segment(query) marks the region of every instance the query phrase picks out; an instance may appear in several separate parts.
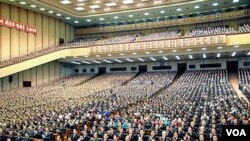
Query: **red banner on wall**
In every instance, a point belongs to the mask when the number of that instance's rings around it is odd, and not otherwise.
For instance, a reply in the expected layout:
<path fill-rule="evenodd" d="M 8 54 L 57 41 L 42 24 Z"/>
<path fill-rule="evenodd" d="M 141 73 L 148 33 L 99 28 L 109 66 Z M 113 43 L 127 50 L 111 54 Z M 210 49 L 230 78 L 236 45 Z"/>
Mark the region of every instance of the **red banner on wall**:
<path fill-rule="evenodd" d="M 31 33 L 36 35 L 37 33 L 37 28 L 27 25 L 14 22 L 15 21 L 8 20 L 0 17 L 0 26 L 5 26 L 7 27 L 16 29 L 22 31 L 29 33 Z"/>

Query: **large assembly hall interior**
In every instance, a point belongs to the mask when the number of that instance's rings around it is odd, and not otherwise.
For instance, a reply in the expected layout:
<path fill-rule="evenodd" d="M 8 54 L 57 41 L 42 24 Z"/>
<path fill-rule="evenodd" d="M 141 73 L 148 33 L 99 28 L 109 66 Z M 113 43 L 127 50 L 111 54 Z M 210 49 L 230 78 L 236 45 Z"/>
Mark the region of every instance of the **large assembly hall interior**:
<path fill-rule="evenodd" d="M 229 141 L 229 137 L 235 141 L 250 141 L 250 0 L 0 0 L 0 141 Z"/>

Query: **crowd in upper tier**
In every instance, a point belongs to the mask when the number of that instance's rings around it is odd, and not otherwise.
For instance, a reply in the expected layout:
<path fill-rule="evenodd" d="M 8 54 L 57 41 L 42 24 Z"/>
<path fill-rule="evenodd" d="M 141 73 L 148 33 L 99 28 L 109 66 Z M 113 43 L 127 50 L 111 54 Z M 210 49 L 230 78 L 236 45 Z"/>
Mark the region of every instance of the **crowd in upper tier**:
<path fill-rule="evenodd" d="M 116 36 L 108 38 L 104 38 L 100 36 L 96 37 L 86 38 L 82 38 L 74 41 L 70 43 L 61 44 L 59 47 L 48 48 L 37 51 L 31 53 L 16 57 L 14 57 L 0 61 L 0 68 L 26 60 L 36 57 L 40 56 L 59 50 L 63 48 L 80 47 L 86 46 L 97 45 L 106 44 L 125 43 L 129 42 L 146 41 L 156 40 L 167 39 L 171 39 L 178 38 L 182 37 L 183 31 L 179 30 L 174 30 L 176 31 L 171 31 L 157 32 L 146 35 L 143 35 L 139 33 L 130 35 L 119 34 Z M 243 26 L 239 27 L 239 31 L 235 31 L 232 27 L 225 26 L 221 27 L 211 27 L 197 28 L 185 33 L 183 37 L 192 37 L 205 36 L 223 34 L 230 34 L 246 32 L 250 32 L 250 28 L 249 24 L 244 24 Z"/>
<path fill-rule="evenodd" d="M 250 97 L 250 70 L 249 68 L 245 68 L 243 69 L 239 69 L 239 88 L 246 94 L 249 99 Z"/>
<path fill-rule="evenodd" d="M 221 131 L 222 125 L 249 125 L 250 115 L 250 108 L 248 103 L 237 96 L 228 81 L 228 75 L 226 70 L 203 70 L 199 71 L 186 71 L 176 82 L 172 84 L 177 72 L 165 72 L 143 73 L 137 76 L 133 73 L 126 73 L 106 74 L 94 78 L 82 84 L 69 87 L 62 87 L 59 89 L 53 89 L 53 85 L 49 86 L 51 91 L 41 91 L 35 87 L 30 89 L 31 91 L 24 89 L 1 93 L 0 117 L 3 117 L 0 122 L 0 139 L 13 139 L 26 138 L 27 140 L 32 138 L 41 138 L 47 141 L 50 141 L 54 132 L 59 134 L 58 140 L 61 140 L 68 128 L 71 131 L 70 136 L 66 136 L 68 141 L 165 141 L 205 141 L 209 140 L 216 141 L 221 140 Z M 78 87 L 87 88 L 89 84 L 96 89 L 86 93 L 84 89 L 78 89 Z M 84 81 L 91 76 L 83 77 Z M 67 83 L 67 78 L 63 83 Z"/>

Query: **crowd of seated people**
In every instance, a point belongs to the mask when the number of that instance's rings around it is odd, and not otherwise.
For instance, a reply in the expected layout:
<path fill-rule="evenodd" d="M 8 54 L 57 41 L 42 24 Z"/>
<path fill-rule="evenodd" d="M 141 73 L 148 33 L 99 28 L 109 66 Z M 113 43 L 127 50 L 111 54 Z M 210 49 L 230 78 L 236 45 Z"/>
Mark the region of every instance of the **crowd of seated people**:
<path fill-rule="evenodd" d="M 70 43 L 61 44 L 59 47 L 63 48 L 72 47 L 76 47 L 89 46 L 94 44 L 99 38 L 87 38 L 83 39 L 77 39 L 77 40 Z"/>
<path fill-rule="evenodd" d="M 158 73 L 160 74 L 151 73 L 143 74 L 132 81 L 121 87 L 121 80 L 125 81 L 133 75 L 125 74 L 114 74 L 114 77 L 110 78 L 109 74 L 103 77 L 107 79 L 100 80 L 100 77 L 95 83 L 99 82 L 102 84 L 109 83 L 110 85 L 113 80 L 114 85 L 113 89 L 109 86 L 107 90 L 97 92 L 83 97 L 75 96 L 73 95 L 79 95 L 86 92 L 75 93 L 77 92 L 72 90 L 69 93 L 67 89 L 72 89 L 72 87 L 63 88 L 63 89 L 50 92 L 36 94 L 38 90 L 27 93 L 22 91 L 19 93 L 16 92 L 2 93 L 3 99 L 0 100 L 7 101 L 2 104 L 0 109 L 1 113 L 0 117 L 5 117 L 0 122 L 0 129 L 6 136 L 6 134 L 10 136 L 10 133 L 16 135 L 20 134 L 25 137 L 27 133 L 31 137 L 39 137 L 46 138 L 51 135 L 51 132 L 59 132 L 65 128 L 69 128 L 83 122 L 90 114 L 85 111 L 97 110 L 101 113 L 107 110 L 119 109 L 119 107 L 128 106 L 132 102 L 140 101 L 141 99 L 153 94 L 160 87 L 157 85 L 169 85 L 174 77 L 175 72 L 171 72 L 167 73 Z M 138 89 L 133 93 L 127 95 L 132 89 Z M 141 90 L 144 93 L 136 93 Z M 13 101 L 22 105 L 12 103 Z M 102 85 L 94 84 L 100 87 Z M 140 86 L 144 84 L 144 88 Z M 98 117 L 101 117 L 100 113 Z M 127 100 L 123 99 L 126 97 Z M 91 82 L 89 81 L 85 83 Z"/>
<path fill-rule="evenodd" d="M 228 27 L 224 26 L 222 27 L 211 27 L 197 28 L 192 30 L 188 32 L 183 36 L 188 37 L 206 36 L 216 35 L 225 34 L 232 34 L 237 33 L 232 27 Z"/>
<path fill-rule="evenodd" d="M 248 24 L 244 24 L 244 25 L 239 27 L 239 32 L 250 32 L 250 25 Z"/>
<path fill-rule="evenodd" d="M 171 31 L 159 32 L 154 33 L 144 36 L 139 37 L 137 40 L 138 41 L 148 41 L 153 40 L 168 39 L 177 38 L 181 36 L 181 31 L 179 30 L 175 31 Z"/>
<path fill-rule="evenodd" d="M 243 91 L 243 93 L 244 93 L 248 96 L 246 97 L 250 97 L 250 68 L 242 68 L 244 69 L 239 69 L 239 89 Z"/>
<path fill-rule="evenodd" d="M 209 140 L 216 141 L 221 140 L 221 125 L 249 125 L 249 118 L 250 111 L 248 103 L 236 95 L 228 81 L 226 70 L 203 70 L 201 71 L 188 71 L 183 74 L 176 83 L 158 95 L 152 96 L 158 89 L 171 84 L 176 73 L 175 72 L 153 73 L 144 73 L 136 77 L 126 84 L 116 86 L 94 93 L 83 98 L 78 98 L 66 99 L 64 102 L 60 101 L 54 101 L 53 105 L 63 103 L 63 108 L 47 107 L 47 110 L 41 110 L 46 107 L 34 107 L 34 117 L 28 120 L 16 121 L 12 121 L 4 120 L 0 122 L 0 137 L 10 138 L 13 136 L 39 137 L 49 141 L 53 132 L 63 136 L 67 129 L 71 129 L 71 134 L 67 136 L 67 140 L 72 141 L 81 141 L 90 140 L 96 141 L 111 140 L 116 141 L 120 140 L 131 141 L 181 141 L 191 141 L 196 140 L 204 141 Z M 1 108 L 3 114 L 12 113 L 12 111 L 3 111 Z M 64 97 L 64 91 L 60 94 L 60 99 Z M 59 100 L 56 96 L 49 99 Z M 15 114 L 19 112 L 14 110 Z M 27 108 L 25 112 L 29 112 Z M 59 140 L 62 136 L 58 136 Z M 73 95 L 72 93 L 66 93 Z"/>
<path fill-rule="evenodd" d="M 7 59 L 2 59 L 4 60 L 0 61 L 0 68 L 3 67 L 13 64 L 24 61 L 25 60 L 26 60 L 36 57 L 44 55 L 48 53 L 50 53 L 60 49 L 61 48 L 52 47 L 54 48 L 47 48 L 40 50 L 36 51 L 20 56 Z"/>

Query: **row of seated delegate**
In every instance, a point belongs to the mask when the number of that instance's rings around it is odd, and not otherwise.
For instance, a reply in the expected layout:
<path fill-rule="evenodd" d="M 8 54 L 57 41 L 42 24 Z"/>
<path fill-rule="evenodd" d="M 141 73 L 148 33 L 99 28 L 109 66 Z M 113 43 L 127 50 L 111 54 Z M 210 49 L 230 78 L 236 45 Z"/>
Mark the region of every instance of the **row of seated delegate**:
<path fill-rule="evenodd" d="M 246 95 L 250 100 L 250 69 L 248 68 L 242 68 L 244 69 L 239 69 L 239 89 L 243 91 L 244 95 L 245 93 Z"/>
<path fill-rule="evenodd" d="M 79 97 L 71 96 L 69 100 L 67 95 L 79 95 L 82 91 L 76 94 L 71 92 L 64 95 L 65 90 L 71 87 L 64 88 L 60 94 L 60 98 L 56 96 L 59 91 L 54 91 L 49 94 L 54 106 L 61 103 L 65 105 L 63 108 L 50 106 L 45 107 L 37 106 L 33 106 L 34 108 L 30 115 L 24 115 L 28 119 L 19 121 L 17 120 L 3 120 L 0 125 L 0 136 L 7 138 L 15 136 L 27 136 L 51 140 L 52 133 L 57 133 L 59 140 L 65 135 L 66 129 L 70 129 L 71 133 L 65 139 L 69 141 L 83 141 L 87 140 L 96 141 L 153 141 L 181 141 L 205 141 L 209 140 L 216 141 L 221 140 L 222 135 L 221 131 L 222 125 L 249 125 L 249 106 L 247 102 L 237 96 L 228 81 L 228 74 L 226 70 L 203 70 L 199 71 L 186 71 L 174 84 L 170 86 L 177 72 L 165 72 L 143 73 L 133 79 L 124 85 L 116 85 L 88 95 L 83 98 Z M 115 75 L 124 81 L 128 80 L 128 74 L 119 73 Z M 169 86 L 165 91 L 157 95 L 152 95 L 165 86 Z M 22 116 L 17 110 L 13 110 L 16 115 Z M 2 110 L 3 115 L 11 113 Z M 65 101 L 54 101 L 53 100 L 63 99 Z M 109 74 L 102 78 L 110 78 Z M 111 81 L 116 82 L 116 78 L 112 78 Z M 19 99 L 11 98 L 16 100 L 22 103 Z M 107 82 L 99 82 L 104 85 Z M 8 106 L 4 106 L 2 109 L 8 108 Z M 108 79 L 103 79 L 100 81 L 105 81 Z M 11 103 L 10 101 L 5 103 Z"/>
<path fill-rule="evenodd" d="M 15 57 L 1 61 L 0 63 L 0 67 L 4 67 L 10 65 L 29 59 L 49 53 L 64 48 L 81 47 L 95 45 L 107 44 L 124 43 L 134 42 L 141 41 L 147 41 L 165 39 L 172 39 L 182 37 L 182 31 L 178 30 L 174 31 L 172 31 L 158 32 L 147 35 L 144 36 L 138 33 L 139 34 L 125 35 L 121 35 L 109 38 L 103 38 L 99 37 L 93 38 L 80 39 L 75 41 L 71 43 L 67 43 L 63 44 L 58 47 L 56 47 L 45 49 L 39 51 L 33 52 L 23 56 Z M 214 27 L 200 28 L 194 29 L 184 35 L 184 37 L 193 37 L 206 36 L 213 35 L 226 34 L 230 34 L 246 32 L 250 32 L 250 28 L 249 24 L 244 24 L 244 25 L 240 27 L 238 31 L 235 31 L 233 28 L 224 26 L 225 27 Z"/>

